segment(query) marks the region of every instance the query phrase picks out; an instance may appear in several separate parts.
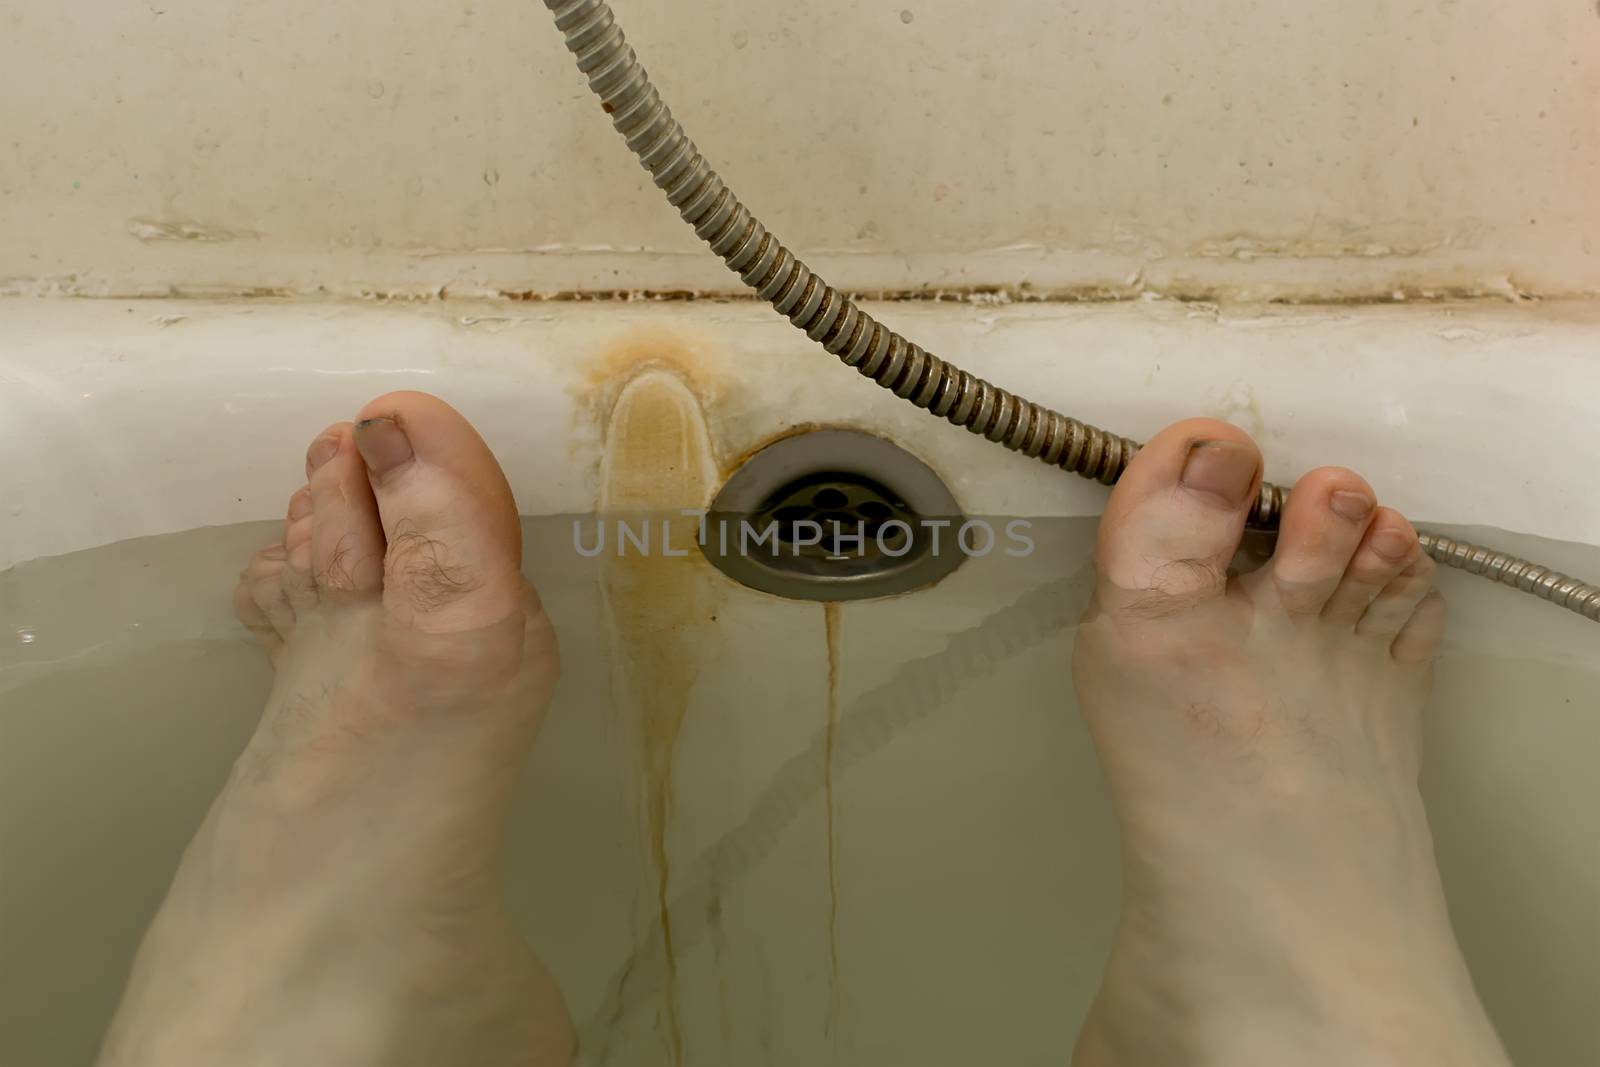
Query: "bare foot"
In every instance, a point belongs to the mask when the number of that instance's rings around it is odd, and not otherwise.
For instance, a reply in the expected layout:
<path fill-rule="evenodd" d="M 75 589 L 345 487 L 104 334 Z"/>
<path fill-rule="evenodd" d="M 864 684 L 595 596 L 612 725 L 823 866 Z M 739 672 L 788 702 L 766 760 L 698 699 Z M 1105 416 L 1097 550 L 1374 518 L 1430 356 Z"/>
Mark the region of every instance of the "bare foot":
<path fill-rule="evenodd" d="M 147 935 L 101 1058 L 106 1065 L 477 1065 L 565 1063 L 573 1054 L 570 1021 L 555 982 L 512 928 L 503 907 L 499 859 L 508 800 L 559 673 L 554 633 L 523 577 L 517 511 L 500 467 L 469 424 L 443 402 L 419 393 L 394 393 L 368 404 L 357 420 L 328 428 L 307 450 L 307 485 L 291 498 L 283 542 L 259 551 L 242 575 L 235 608 L 272 657 L 278 676 L 259 727 L 185 856 L 167 899 Z"/>
<path fill-rule="evenodd" d="M 1376 506 L 1371 486 L 1349 471 L 1328 468 L 1308 474 L 1292 489 L 1273 561 L 1241 579 L 1225 577 L 1261 476 L 1261 454 L 1242 430 L 1209 419 L 1169 427 L 1139 455 L 1116 489 L 1100 529 L 1097 596 L 1077 639 L 1073 674 L 1124 831 L 1124 912 L 1102 989 L 1076 1046 L 1078 1064 L 1212 1064 L 1504 1064 L 1505 1054 L 1481 1007 L 1452 935 L 1418 787 L 1421 717 L 1445 616 L 1414 531 L 1401 514 Z"/>

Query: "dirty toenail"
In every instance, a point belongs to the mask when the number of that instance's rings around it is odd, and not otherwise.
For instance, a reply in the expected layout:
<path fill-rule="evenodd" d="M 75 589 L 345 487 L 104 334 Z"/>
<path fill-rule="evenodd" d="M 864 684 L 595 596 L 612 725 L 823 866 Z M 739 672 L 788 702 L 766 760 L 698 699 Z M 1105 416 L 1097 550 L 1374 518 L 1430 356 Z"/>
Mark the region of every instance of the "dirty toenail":
<path fill-rule="evenodd" d="M 1231 510 L 1239 509 L 1249 500 L 1258 468 L 1258 457 L 1254 449 L 1233 442 L 1221 441 L 1200 441 L 1192 444 L 1181 477 L 1181 484 L 1188 489 L 1211 497 L 1213 501 Z"/>
<path fill-rule="evenodd" d="M 1370 495 L 1359 491 L 1342 490 L 1332 493 L 1329 505 L 1335 513 L 1349 521 L 1358 522 L 1366 519 L 1376 507 L 1376 502 Z"/>
<path fill-rule="evenodd" d="M 1413 540 L 1406 532 L 1394 529 L 1381 529 L 1372 534 L 1371 545 L 1376 553 L 1388 560 L 1396 562 L 1404 560 L 1412 550 Z"/>
<path fill-rule="evenodd" d="M 314 471 L 324 465 L 336 456 L 340 447 L 340 441 L 337 437 L 325 436 L 314 441 L 307 453 L 308 472 Z"/>
<path fill-rule="evenodd" d="M 312 513 L 312 499 L 308 489 L 302 489 L 295 494 L 291 500 L 287 518 L 292 522 L 304 518 Z"/>
<path fill-rule="evenodd" d="M 374 476 L 382 477 L 411 460 L 414 454 L 408 438 L 393 418 L 380 417 L 357 422 L 355 435 L 357 446 L 368 468 Z"/>

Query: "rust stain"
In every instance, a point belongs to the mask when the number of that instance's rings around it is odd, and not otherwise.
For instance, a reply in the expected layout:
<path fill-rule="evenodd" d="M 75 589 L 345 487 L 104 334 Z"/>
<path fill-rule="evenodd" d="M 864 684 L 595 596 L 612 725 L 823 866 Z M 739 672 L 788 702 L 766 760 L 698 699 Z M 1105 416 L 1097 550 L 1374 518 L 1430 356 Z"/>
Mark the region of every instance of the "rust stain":
<path fill-rule="evenodd" d="M 636 362 L 619 358 L 609 366 L 637 370 L 621 384 L 603 376 L 594 378 L 594 387 L 615 395 L 608 419 L 602 463 L 600 513 L 615 535 L 617 520 L 649 525 L 650 551 L 607 549 L 602 574 L 604 596 L 617 654 L 617 667 L 637 736 L 648 860 L 653 872 L 663 960 L 661 1019 L 674 1064 L 684 1063 L 684 1038 L 678 1012 L 677 969 L 670 898 L 672 868 L 670 836 L 674 805 L 674 764 L 680 735 L 706 647 L 713 639 L 719 592 L 710 567 L 693 547 L 698 522 L 679 511 L 704 506 L 717 476 L 700 402 L 683 375 L 682 351 L 663 343 L 648 360 L 642 344 L 626 349 Z"/>
<path fill-rule="evenodd" d="M 588 361 L 579 380 L 579 388 L 591 401 L 609 398 L 613 403 L 622 390 L 646 370 L 657 369 L 669 372 L 703 404 L 719 395 L 727 361 L 713 347 L 686 331 L 655 325 L 626 331 L 601 350 L 594 359 Z"/>
<path fill-rule="evenodd" d="M 604 434 L 614 418 L 621 392 L 647 371 L 661 371 L 673 377 L 693 396 L 702 412 L 722 401 L 730 378 L 725 355 L 719 347 L 686 330 L 653 325 L 626 331 L 585 362 L 569 388 L 578 409 Z M 702 499 L 680 505 L 684 507 L 698 507 L 711 497 L 709 488 Z M 571 450 L 578 451 L 576 438 Z"/>
<path fill-rule="evenodd" d="M 826 863 L 829 899 L 828 939 L 830 976 L 828 1013 L 825 1022 L 825 1033 L 832 1034 L 836 1026 L 840 1002 L 839 979 L 838 923 L 839 901 L 835 820 L 834 771 L 835 743 L 839 720 L 840 604 L 828 601 L 824 606 L 828 666 L 824 755 L 824 790 L 826 809 Z"/>
<path fill-rule="evenodd" d="M 721 303 L 732 302 L 732 298 L 755 300 L 754 293 L 692 290 L 688 289 L 597 289 L 575 290 L 531 290 L 501 290 L 497 293 L 501 298 L 518 302 L 540 303 L 597 302 L 690 302 L 705 301 Z"/>
<path fill-rule="evenodd" d="M 1248 284 L 1231 280 L 1204 283 L 1185 276 L 1159 282 L 1123 280 L 1049 287 L 1023 282 L 841 290 L 851 301 L 987 305 L 1026 304 L 1100 304 L 1123 303 L 1154 297 L 1179 303 L 1280 303 L 1312 307 L 1364 306 L 1408 302 L 1439 304 L 1461 302 L 1589 299 L 1595 290 L 1531 289 L 1511 278 L 1487 278 L 1471 272 L 1455 271 L 1356 280 L 1340 285 Z M 119 301 L 152 300 L 290 300 L 335 303 L 430 303 L 494 301 L 543 304 L 595 303 L 600 304 L 668 303 L 747 304 L 764 302 L 746 289 L 479 289 L 441 284 L 407 288 L 333 287 L 323 284 L 298 287 L 165 285 L 156 289 L 92 289 L 83 287 L 75 275 L 34 279 L 0 286 L 0 295 L 63 294 L 80 298 Z M 1220 258 L 1201 249 L 1193 254 L 1207 262 Z M 471 255 L 470 250 L 412 254 Z"/>
<path fill-rule="evenodd" d="M 1145 280 L 1044 287 L 1025 282 L 1018 284 L 956 284 L 941 286 L 840 290 L 852 302 L 962 304 L 979 306 L 1021 304 L 1115 304 L 1133 302 L 1152 296 L 1178 303 L 1283 303 L 1301 306 L 1365 306 L 1405 302 L 1444 303 L 1590 296 L 1590 292 L 1529 291 L 1516 284 L 1459 273 L 1455 276 L 1425 276 L 1425 280 L 1385 277 L 1375 282 L 1358 282 L 1343 286 L 1275 284 L 1270 286 L 1247 285 L 1234 281 L 1200 282 L 1184 275 L 1158 284 Z M 520 303 L 679 303 L 745 304 L 765 302 L 748 290 L 596 289 L 592 290 L 497 290 L 487 294 L 490 298 Z M 446 299 L 449 293 L 431 291 L 415 296 L 372 293 L 375 298 L 416 299 Z M 1202 259 L 1220 258 L 1202 250 L 1195 254 Z"/>

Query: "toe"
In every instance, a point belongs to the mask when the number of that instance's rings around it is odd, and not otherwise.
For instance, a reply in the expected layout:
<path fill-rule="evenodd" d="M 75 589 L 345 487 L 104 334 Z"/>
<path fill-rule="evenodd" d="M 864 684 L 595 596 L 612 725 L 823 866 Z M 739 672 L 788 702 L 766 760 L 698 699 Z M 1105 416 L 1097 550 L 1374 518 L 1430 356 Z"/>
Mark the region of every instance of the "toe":
<path fill-rule="evenodd" d="M 1393 641 L 1392 652 L 1395 658 L 1401 662 L 1417 664 L 1431 662 L 1437 655 L 1442 643 L 1446 620 L 1445 600 L 1434 588 L 1424 596 Z"/>
<path fill-rule="evenodd" d="M 307 549 L 309 570 L 320 593 L 325 596 L 370 593 L 382 588 L 385 539 L 365 465 L 353 441 L 353 424 L 342 423 L 328 428 L 313 441 L 307 452 L 306 465 L 313 520 Z"/>
<path fill-rule="evenodd" d="M 286 561 L 281 573 L 281 586 L 285 597 L 295 612 L 304 612 L 317 602 L 317 590 L 311 574 L 312 560 L 312 537 L 314 529 L 313 499 L 309 487 L 303 487 L 290 498 L 284 528 L 284 542 Z"/>
<path fill-rule="evenodd" d="M 1357 634 L 1381 639 L 1386 644 L 1391 643 L 1410 621 L 1424 599 L 1434 591 L 1434 576 L 1436 565 L 1425 555 L 1420 555 L 1385 586 L 1371 602 L 1357 623 L 1355 629 Z"/>
<path fill-rule="evenodd" d="M 1422 557 L 1417 535 L 1410 523 L 1399 512 L 1381 506 L 1375 513 L 1338 586 L 1330 596 L 1322 613 L 1324 618 L 1354 626 L 1392 582 Z"/>
<path fill-rule="evenodd" d="M 1179 423 L 1158 434 L 1135 458 L 1115 488 L 1101 524 L 1096 558 L 1102 597 L 1132 594 L 1125 602 L 1156 614 L 1177 610 L 1224 590 L 1227 566 L 1237 548 L 1250 508 L 1261 485 L 1262 455 L 1245 431 L 1215 420 L 1197 419 Z"/>
<path fill-rule="evenodd" d="M 1271 567 L 1257 576 L 1258 586 L 1269 580 L 1280 604 L 1288 614 L 1301 617 L 1318 617 L 1344 577 L 1377 511 L 1374 491 L 1358 474 L 1341 468 L 1323 468 L 1305 475 L 1295 484 L 1286 503 Z"/>
<path fill-rule="evenodd" d="M 279 645 L 288 638 L 295 625 L 295 614 L 284 593 L 282 574 L 287 565 L 287 551 L 282 544 L 265 547 L 257 552 L 241 576 L 235 596 L 236 615 L 271 651 L 275 644 L 259 626 L 264 621 Z M 248 598 L 248 603 L 242 602 L 241 595 Z"/>
<path fill-rule="evenodd" d="M 248 574 L 242 576 L 234 591 L 233 604 L 236 617 L 270 656 L 274 657 L 284 644 L 284 640 L 266 614 L 256 602 L 251 582 Z"/>
<path fill-rule="evenodd" d="M 467 420 L 441 400 L 417 392 L 396 392 L 376 399 L 359 414 L 353 437 L 366 465 L 387 545 L 383 593 L 386 610 L 399 619 L 427 632 L 473 629 L 499 622 L 522 608 L 526 588 L 521 579 L 521 539 L 519 519 L 512 493 L 495 458 Z"/>

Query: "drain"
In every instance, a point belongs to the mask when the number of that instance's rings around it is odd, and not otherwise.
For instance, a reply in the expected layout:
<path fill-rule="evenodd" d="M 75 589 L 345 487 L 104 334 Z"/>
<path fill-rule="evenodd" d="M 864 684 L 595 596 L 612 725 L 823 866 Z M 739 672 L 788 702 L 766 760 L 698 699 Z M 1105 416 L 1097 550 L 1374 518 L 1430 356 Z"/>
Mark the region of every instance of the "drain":
<path fill-rule="evenodd" d="M 886 439 L 853 430 L 815 430 L 784 438 L 762 449 L 738 469 L 712 503 L 701 550 L 715 566 L 743 585 L 792 599 L 834 601 L 882 597 L 934 583 L 958 567 L 963 558 L 955 535 L 961 521 L 958 505 L 941 479 L 922 461 Z"/>

